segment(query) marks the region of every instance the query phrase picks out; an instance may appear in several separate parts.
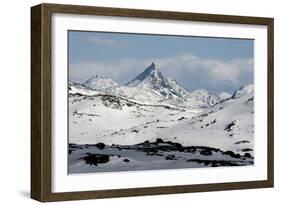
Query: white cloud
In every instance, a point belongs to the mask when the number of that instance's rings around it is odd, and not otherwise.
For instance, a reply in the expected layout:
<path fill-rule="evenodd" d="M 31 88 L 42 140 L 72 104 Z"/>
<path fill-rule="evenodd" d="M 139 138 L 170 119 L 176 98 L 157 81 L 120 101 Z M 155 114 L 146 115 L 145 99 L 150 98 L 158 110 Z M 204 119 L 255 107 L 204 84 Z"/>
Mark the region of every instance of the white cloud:
<path fill-rule="evenodd" d="M 191 54 L 183 54 L 174 57 L 164 58 L 134 59 L 123 59 L 112 62 L 98 62 L 94 61 L 88 62 L 84 62 L 70 65 L 70 76 L 73 78 L 85 80 L 91 76 L 97 74 L 108 76 L 120 83 L 126 83 L 144 70 L 151 62 L 155 62 L 162 72 L 167 76 L 175 79 L 188 89 L 206 88 L 216 92 L 228 91 L 228 92 L 242 85 L 253 82 L 253 59 L 235 59 L 228 61 L 201 58 Z"/>
<path fill-rule="evenodd" d="M 87 41 L 94 44 L 101 46 L 114 46 L 118 44 L 119 43 L 111 39 L 102 38 L 100 37 L 91 36 L 87 38 Z"/>

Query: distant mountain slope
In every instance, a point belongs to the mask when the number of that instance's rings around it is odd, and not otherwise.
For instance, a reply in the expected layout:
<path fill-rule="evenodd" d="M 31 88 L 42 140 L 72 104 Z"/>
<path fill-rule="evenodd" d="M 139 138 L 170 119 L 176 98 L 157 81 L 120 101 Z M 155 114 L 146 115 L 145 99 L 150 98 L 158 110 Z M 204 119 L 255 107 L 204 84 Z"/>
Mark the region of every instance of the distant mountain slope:
<path fill-rule="evenodd" d="M 205 104 L 206 104 L 207 107 L 210 106 L 217 104 L 220 100 L 220 98 L 214 94 L 204 89 L 199 89 L 192 92 L 192 97 L 193 97 L 197 100 Z"/>
<path fill-rule="evenodd" d="M 96 92 L 90 88 L 85 86 L 85 85 L 73 82 L 74 81 L 69 81 L 68 90 L 70 95 L 71 94 L 75 94 L 88 95 L 93 95 L 98 93 Z"/>
<path fill-rule="evenodd" d="M 254 92 L 254 85 L 252 84 L 248 84 L 250 85 L 243 86 L 236 91 L 234 93 L 232 96 L 232 98 L 238 98 L 244 95 L 245 94 L 249 94 Z"/>
<path fill-rule="evenodd" d="M 111 79 L 105 76 L 104 76 L 97 75 L 93 76 L 82 84 L 92 89 L 102 91 L 109 88 L 119 86 L 118 84 Z"/>
<path fill-rule="evenodd" d="M 232 95 L 226 92 L 222 92 L 217 96 L 219 96 L 221 100 L 226 99 L 231 97 Z"/>

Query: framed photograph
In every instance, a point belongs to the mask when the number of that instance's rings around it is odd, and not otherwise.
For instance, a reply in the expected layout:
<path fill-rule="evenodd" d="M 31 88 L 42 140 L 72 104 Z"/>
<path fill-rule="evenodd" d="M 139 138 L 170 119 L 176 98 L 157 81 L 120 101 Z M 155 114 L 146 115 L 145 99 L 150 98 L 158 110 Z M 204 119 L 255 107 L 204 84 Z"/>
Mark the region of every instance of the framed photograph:
<path fill-rule="evenodd" d="M 273 18 L 268 18 L 144 10 L 67 5 L 42 4 L 31 8 L 31 189 L 31 197 L 41 202 L 132 196 L 258 188 L 273 187 L 274 178 L 273 159 L 274 150 L 273 133 L 274 88 L 273 79 Z"/>

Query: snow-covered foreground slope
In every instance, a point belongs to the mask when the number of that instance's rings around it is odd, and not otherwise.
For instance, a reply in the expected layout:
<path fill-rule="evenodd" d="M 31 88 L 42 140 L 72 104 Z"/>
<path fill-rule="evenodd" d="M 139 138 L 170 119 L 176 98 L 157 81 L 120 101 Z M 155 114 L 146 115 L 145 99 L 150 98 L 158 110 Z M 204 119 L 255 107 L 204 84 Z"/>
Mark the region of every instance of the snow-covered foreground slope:
<path fill-rule="evenodd" d="M 101 142 L 108 144 L 136 144 L 152 138 L 153 133 L 157 130 L 160 132 L 164 124 L 170 125 L 177 124 L 178 119 L 184 116 L 190 118 L 203 110 L 197 109 L 186 109 L 163 105 L 142 104 L 120 97 L 110 95 L 102 94 L 91 96 L 86 96 L 77 94 L 69 95 L 69 137 L 70 143 L 85 144 L 91 144 Z M 142 130 L 143 136 L 138 136 L 139 130 Z"/>

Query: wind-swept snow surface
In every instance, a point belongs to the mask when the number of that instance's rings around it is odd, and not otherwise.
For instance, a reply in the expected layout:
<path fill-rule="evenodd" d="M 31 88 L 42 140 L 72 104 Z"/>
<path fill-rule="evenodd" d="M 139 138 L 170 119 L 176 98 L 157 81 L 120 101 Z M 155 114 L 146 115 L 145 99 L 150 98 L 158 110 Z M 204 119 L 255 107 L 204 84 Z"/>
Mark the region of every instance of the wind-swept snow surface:
<path fill-rule="evenodd" d="M 69 173 L 114 171 L 179 168 L 217 166 L 238 166 L 254 164 L 254 85 L 243 86 L 230 97 L 221 99 L 207 90 L 202 89 L 190 91 L 182 87 L 175 81 L 164 76 L 153 62 L 145 71 L 122 87 L 109 78 L 96 76 L 82 85 L 70 82 L 69 88 Z"/>

